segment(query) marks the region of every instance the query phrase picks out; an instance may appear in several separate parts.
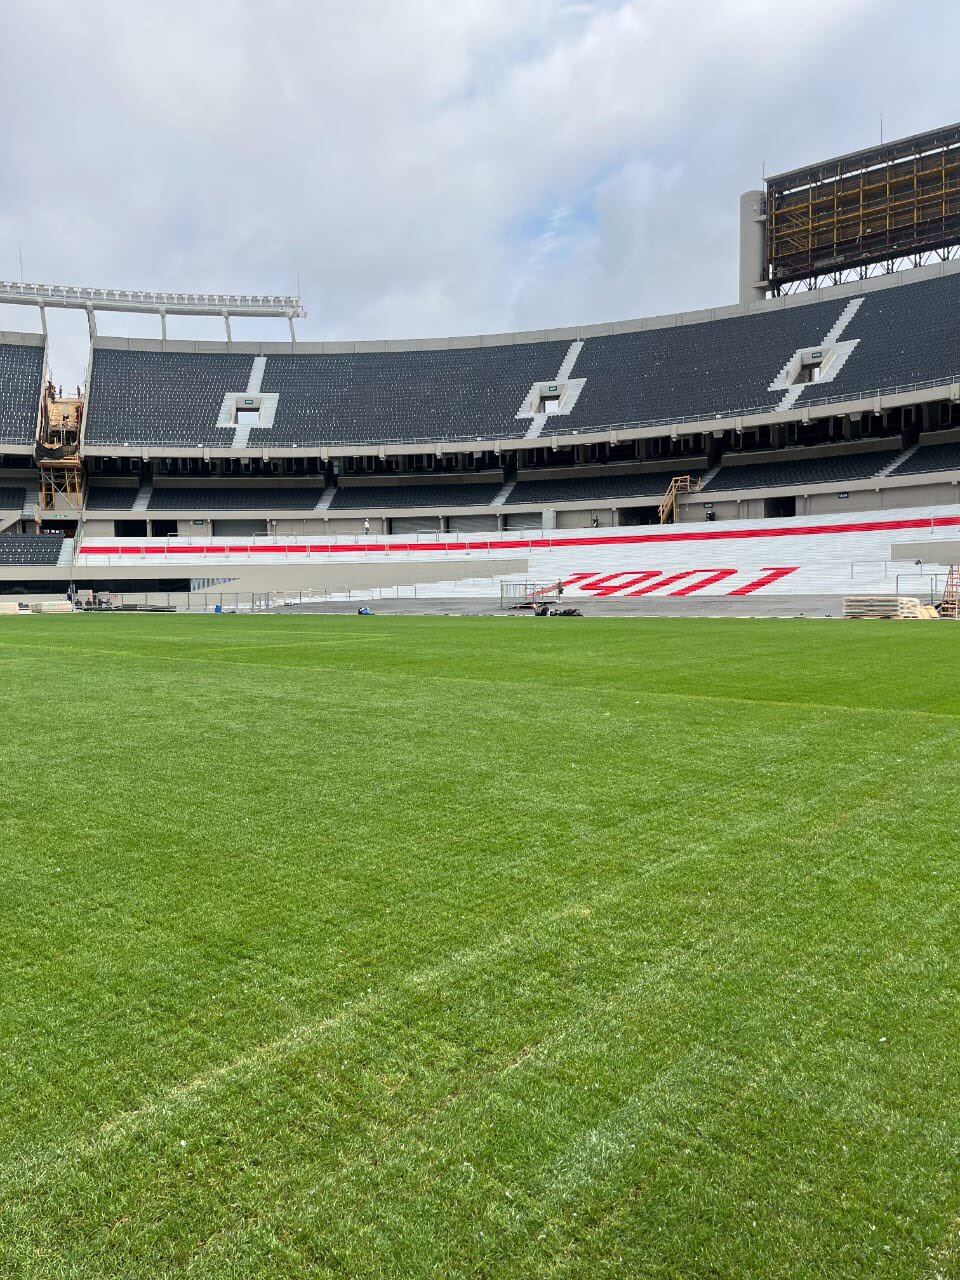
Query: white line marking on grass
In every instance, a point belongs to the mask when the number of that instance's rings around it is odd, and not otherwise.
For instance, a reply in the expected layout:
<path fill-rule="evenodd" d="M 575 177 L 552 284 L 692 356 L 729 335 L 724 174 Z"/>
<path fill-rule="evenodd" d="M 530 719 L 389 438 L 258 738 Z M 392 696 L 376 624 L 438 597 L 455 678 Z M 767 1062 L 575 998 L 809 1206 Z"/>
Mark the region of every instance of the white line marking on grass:
<path fill-rule="evenodd" d="M 462 949 L 436 964 L 404 976 L 399 983 L 341 1007 L 335 1014 L 296 1026 L 287 1033 L 194 1076 L 191 1080 L 172 1086 L 149 1102 L 104 1121 L 95 1133 L 80 1136 L 68 1146 L 45 1153 L 32 1153 L 0 1166 L 5 1182 L 55 1164 L 83 1159 L 108 1150 L 146 1128 L 154 1127 L 201 1100 L 205 1095 L 263 1065 L 281 1061 L 334 1029 L 362 1020 L 392 1000 L 446 981 L 459 972 L 470 971 L 538 936 L 550 925 L 589 916 L 599 907 L 619 900 L 626 889 L 651 876 L 670 871 L 701 856 L 701 850 L 660 860 L 642 869 L 641 874 L 623 878 L 587 902 L 582 898 L 525 922 L 521 928 L 503 933 L 485 946 Z"/>

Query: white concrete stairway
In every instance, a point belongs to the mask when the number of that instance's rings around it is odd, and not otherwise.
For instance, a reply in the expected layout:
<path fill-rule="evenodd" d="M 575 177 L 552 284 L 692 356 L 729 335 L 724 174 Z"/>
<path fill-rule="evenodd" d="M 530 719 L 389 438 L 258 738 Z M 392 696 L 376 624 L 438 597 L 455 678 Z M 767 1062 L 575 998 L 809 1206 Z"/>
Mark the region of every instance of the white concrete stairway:
<path fill-rule="evenodd" d="M 318 501 L 313 510 L 316 512 L 326 511 L 329 509 L 337 490 L 336 485 L 329 485 L 322 493 Z"/>
<path fill-rule="evenodd" d="M 851 299 L 844 308 L 834 325 L 824 336 L 821 345 L 825 347 L 835 344 L 860 307 L 864 301 L 863 296 Z"/>
<path fill-rule="evenodd" d="M 557 374 L 557 381 L 564 381 L 568 379 L 572 376 L 574 366 L 579 355 L 583 348 L 584 344 L 584 340 L 574 340 L 570 345 L 561 364 Z"/>
<path fill-rule="evenodd" d="M 131 507 L 131 511 L 138 512 L 147 512 L 153 491 L 153 485 L 152 480 L 141 487 L 138 492 Z"/>
<path fill-rule="evenodd" d="M 782 411 L 792 408 L 796 403 L 800 396 L 806 388 L 812 384 L 808 383 L 799 383 L 790 387 L 785 393 L 776 407 L 777 411 Z"/>
<path fill-rule="evenodd" d="M 553 381 L 558 382 L 566 382 L 570 380 L 577 359 L 584 346 L 584 340 L 574 340 L 570 344 Z M 548 420 L 551 415 L 540 413 L 532 416 L 527 430 L 524 439 L 534 439 L 540 436 Z"/>
<path fill-rule="evenodd" d="M 250 376 L 246 390 L 246 395 L 256 395 L 260 393 L 265 368 L 266 360 L 266 356 L 256 356 L 253 361 Z"/>
<path fill-rule="evenodd" d="M 36 511 L 39 504 L 39 486 L 35 483 L 27 486 L 20 518 L 32 520 L 36 518 Z"/>
<path fill-rule="evenodd" d="M 490 502 L 490 506 L 495 507 L 502 507 L 511 493 L 517 482 L 515 481 L 510 481 L 503 484 Z"/>
<path fill-rule="evenodd" d="M 874 478 L 882 478 L 887 476 L 913 455 L 919 447 L 919 444 L 915 444 L 904 452 L 898 455 L 895 459 L 882 469 L 875 474 Z"/>
<path fill-rule="evenodd" d="M 817 345 L 821 348 L 828 349 L 833 348 L 833 359 L 823 382 L 832 381 L 856 346 L 856 342 L 841 344 L 840 337 L 864 301 L 863 296 L 852 299 L 844 307 L 834 325 L 830 328 Z M 783 396 L 775 407 L 777 411 L 789 410 L 797 403 L 804 391 L 821 384 L 809 383 L 798 383 L 791 385 L 785 385 L 791 365 L 799 354 L 796 350 L 781 368 L 776 378 L 768 387 L 769 392 L 786 386 Z"/>

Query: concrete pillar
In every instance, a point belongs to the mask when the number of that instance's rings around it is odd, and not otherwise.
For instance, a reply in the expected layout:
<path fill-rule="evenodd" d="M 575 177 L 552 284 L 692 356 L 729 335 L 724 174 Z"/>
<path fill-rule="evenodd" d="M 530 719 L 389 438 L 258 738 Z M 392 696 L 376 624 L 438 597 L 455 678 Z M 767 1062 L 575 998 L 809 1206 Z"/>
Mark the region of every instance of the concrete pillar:
<path fill-rule="evenodd" d="M 739 302 L 745 304 L 763 299 L 766 292 L 766 224 L 764 191 L 752 190 L 740 196 Z"/>

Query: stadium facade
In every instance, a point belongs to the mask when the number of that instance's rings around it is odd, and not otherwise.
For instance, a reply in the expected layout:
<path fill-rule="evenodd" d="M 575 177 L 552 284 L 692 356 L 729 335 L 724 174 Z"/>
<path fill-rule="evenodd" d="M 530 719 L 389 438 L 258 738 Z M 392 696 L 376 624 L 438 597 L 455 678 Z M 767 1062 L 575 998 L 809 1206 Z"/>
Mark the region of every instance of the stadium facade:
<path fill-rule="evenodd" d="M 66 397 L 50 383 L 46 333 L 0 333 L 0 593 L 59 594 L 72 584 L 97 590 L 184 590 L 204 584 L 279 592 L 368 590 L 410 585 L 425 594 L 497 595 L 506 583 L 563 582 L 573 596 L 733 594 L 891 589 L 919 541 L 933 570 L 956 561 L 960 508 L 960 279 L 952 189 L 954 128 L 781 176 L 741 201 L 741 302 L 729 307 L 602 325 L 448 339 L 318 344 L 298 342 L 294 322 L 303 313 L 299 299 L 136 294 L 17 285 L 0 286 L 0 301 L 84 308 L 91 320 L 87 384 Z M 111 309 L 155 312 L 162 334 L 153 340 L 101 336 L 94 315 Z M 223 343 L 168 340 L 165 317 L 175 313 L 225 316 Z M 283 343 L 233 342 L 230 315 L 286 316 L 291 338 Z M 913 163 L 915 228 L 904 224 L 906 169 Z M 850 184 L 856 184 L 860 223 L 841 213 Z M 886 163 L 895 175 L 885 184 L 863 179 Z M 897 220 L 897 234 L 878 235 L 877 226 Z M 886 189 L 886 207 L 868 194 Z"/>

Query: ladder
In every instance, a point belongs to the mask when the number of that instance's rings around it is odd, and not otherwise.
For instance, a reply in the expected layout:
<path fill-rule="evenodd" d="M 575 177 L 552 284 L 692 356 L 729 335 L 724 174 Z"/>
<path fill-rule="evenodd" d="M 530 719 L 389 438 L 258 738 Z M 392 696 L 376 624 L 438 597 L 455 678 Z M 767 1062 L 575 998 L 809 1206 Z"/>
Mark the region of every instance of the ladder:
<path fill-rule="evenodd" d="M 960 566 L 952 564 L 949 568 L 944 594 L 939 607 L 940 617 L 955 620 L 960 620 Z"/>
<path fill-rule="evenodd" d="M 675 522 L 678 509 L 678 495 L 682 493 L 689 493 L 699 490 L 702 482 L 700 477 L 694 477 L 688 474 L 672 476 L 667 491 L 658 508 L 659 520 L 661 524 Z"/>

